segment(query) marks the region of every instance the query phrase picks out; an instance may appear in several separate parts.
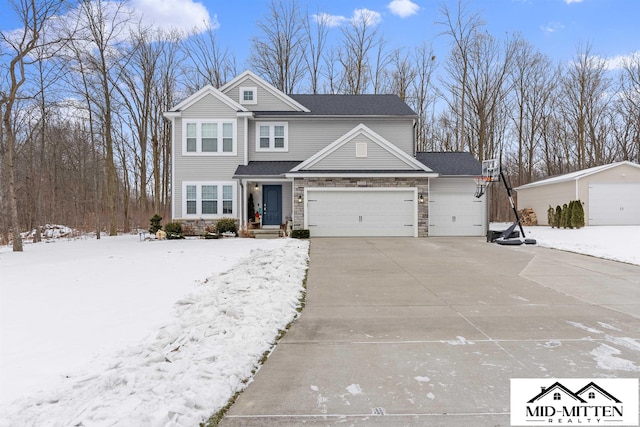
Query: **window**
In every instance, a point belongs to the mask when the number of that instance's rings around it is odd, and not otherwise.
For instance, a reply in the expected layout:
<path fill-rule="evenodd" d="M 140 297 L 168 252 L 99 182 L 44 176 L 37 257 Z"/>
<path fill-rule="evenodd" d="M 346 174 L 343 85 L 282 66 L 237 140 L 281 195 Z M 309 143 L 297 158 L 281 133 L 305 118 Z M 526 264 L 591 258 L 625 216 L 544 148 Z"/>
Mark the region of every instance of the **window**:
<path fill-rule="evenodd" d="M 257 132 L 256 151 L 288 151 L 288 127 L 287 123 L 259 123 L 257 125 Z"/>
<path fill-rule="evenodd" d="M 183 154 L 188 155 L 236 155 L 236 127 L 234 121 L 185 121 L 184 125 L 185 141 L 183 149 Z"/>
<path fill-rule="evenodd" d="M 232 182 L 189 182 L 183 184 L 185 197 L 184 206 L 184 216 L 207 217 L 220 217 L 224 215 L 237 215 L 236 187 L 236 183 Z"/>
<path fill-rule="evenodd" d="M 250 104 L 257 104 L 257 87 L 239 87 L 239 95 L 240 103 L 245 105 Z"/>
<path fill-rule="evenodd" d="M 595 392 L 589 392 L 588 394 L 588 398 L 591 399 L 595 399 Z"/>
<path fill-rule="evenodd" d="M 561 400 L 561 394 L 558 392 L 557 392 L 553 394 L 553 400 Z"/>

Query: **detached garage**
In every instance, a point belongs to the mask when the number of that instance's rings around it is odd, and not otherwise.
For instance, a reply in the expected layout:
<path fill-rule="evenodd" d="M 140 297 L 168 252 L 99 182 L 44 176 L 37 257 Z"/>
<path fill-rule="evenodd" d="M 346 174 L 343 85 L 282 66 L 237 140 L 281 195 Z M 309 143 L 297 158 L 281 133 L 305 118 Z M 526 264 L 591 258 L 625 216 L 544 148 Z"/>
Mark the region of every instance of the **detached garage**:
<path fill-rule="evenodd" d="M 585 225 L 640 225 L 640 165 L 628 161 L 624 161 L 591 168 L 542 180 L 515 188 L 517 192 L 517 201 L 518 209 L 531 208 L 536 213 L 539 225 L 548 225 L 546 212 L 549 206 L 553 207 L 567 203 L 571 200 L 581 200 L 585 210 Z"/>

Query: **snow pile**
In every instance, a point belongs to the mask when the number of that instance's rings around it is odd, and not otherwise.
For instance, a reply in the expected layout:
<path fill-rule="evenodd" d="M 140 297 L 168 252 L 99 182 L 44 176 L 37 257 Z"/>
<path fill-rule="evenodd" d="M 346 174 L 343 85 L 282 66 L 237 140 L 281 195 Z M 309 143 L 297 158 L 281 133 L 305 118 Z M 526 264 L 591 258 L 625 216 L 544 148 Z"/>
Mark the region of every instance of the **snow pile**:
<path fill-rule="evenodd" d="M 51 224 L 47 224 L 41 228 L 41 232 L 42 238 L 49 239 L 54 239 L 66 237 L 71 236 L 74 232 L 74 230 L 66 226 L 62 225 Z M 23 240 L 31 240 L 35 237 L 36 230 L 34 229 L 29 232 L 21 234 Z"/>
<path fill-rule="evenodd" d="M 165 325 L 154 335 L 108 359 L 109 364 L 81 374 L 70 376 L 62 385 L 32 397 L 20 399 L 7 406 L 0 415 L 1 426 L 34 425 L 43 426 L 104 425 L 159 426 L 163 425 L 192 426 L 198 424 L 223 407 L 234 394 L 247 386 L 246 381 L 258 367 L 263 354 L 271 349 L 279 332 L 296 317 L 300 299 L 304 292 L 303 283 L 308 261 L 308 241 L 288 240 L 274 249 L 257 249 L 227 272 L 211 277 L 198 285 L 195 292 L 176 302 L 176 319 Z"/>

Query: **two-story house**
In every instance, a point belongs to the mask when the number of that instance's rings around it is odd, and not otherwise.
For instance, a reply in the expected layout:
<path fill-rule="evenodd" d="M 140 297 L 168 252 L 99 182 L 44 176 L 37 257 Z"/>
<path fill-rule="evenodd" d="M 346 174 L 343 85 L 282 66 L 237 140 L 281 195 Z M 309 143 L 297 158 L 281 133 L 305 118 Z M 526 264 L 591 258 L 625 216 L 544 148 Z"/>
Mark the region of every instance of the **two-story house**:
<path fill-rule="evenodd" d="M 441 182 L 460 183 L 467 206 L 455 208 L 462 212 L 473 211 L 468 231 L 462 228 L 464 215 L 442 216 L 444 222 L 459 222 L 458 231 L 443 234 L 484 235 L 484 227 L 477 229 L 484 211 L 473 201 L 474 184 L 468 175 L 479 175 L 479 163 L 466 153 L 421 153 L 416 159 L 414 129 L 417 115 L 396 95 L 286 95 L 250 71 L 245 71 L 221 88 L 205 87 L 165 113 L 173 128 L 172 161 L 172 220 L 201 226 L 228 217 L 237 219 L 241 227 L 246 227 L 250 218 L 255 218 L 264 227 L 279 227 L 287 221 L 292 221 L 293 227 L 309 229 L 312 237 L 329 236 L 402 236 L 423 237 L 448 228 L 429 223 L 429 202 L 430 180 L 436 178 Z M 428 166 L 431 161 L 435 164 L 469 164 L 472 171 L 447 177 Z M 249 213 L 249 198 L 253 200 L 253 209 Z M 452 185 L 444 185 L 445 191 Z"/>

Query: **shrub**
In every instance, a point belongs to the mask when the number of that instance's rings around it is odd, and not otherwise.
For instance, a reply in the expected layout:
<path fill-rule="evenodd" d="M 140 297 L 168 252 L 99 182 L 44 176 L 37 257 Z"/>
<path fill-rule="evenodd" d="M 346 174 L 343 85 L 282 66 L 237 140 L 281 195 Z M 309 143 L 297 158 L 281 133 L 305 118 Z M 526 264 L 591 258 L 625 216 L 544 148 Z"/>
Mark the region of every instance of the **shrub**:
<path fill-rule="evenodd" d="M 220 236 L 217 235 L 217 230 L 215 225 L 209 225 L 205 227 L 205 236 L 204 234 L 205 239 L 216 239 Z"/>
<path fill-rule="evenodd" d="M 219 235 L 224 233 L 229 232 L 236 234 L 237 234 L 237 227 L 236 220 L 232 218 L 222 218 L 216 223 L 217 232 Z"/>
<path fill-rule="evenodd" d="M 584 211 L 581 200 L 576 200 L 574 203 L 571 214 L 571 220 L 572 226 L 576 228 L 582 228 L 585 224 Z"/>
<path fill-rule="evenodd" d="M 182 227 L 181 223 L 177 222 L 170 222 L 165 225 L 164 229 L 167 235 L 166 238 L 169 239 L 183 239 L 184 237 L 182 231 Z"/>
<path fill-rule="evenodd" d="M 556 224 L 555 223 L 555 211 L 553 207 L 549 206 L 547 213 L 548 225 L 554 228 Z"/>
<path fill-rule="evenodd" d="M 307 229 L 295 229 L 291 231 L 291 237 L 294 238 L 302 239 L 309 238 L 310 236 L 310 231 Z"/>
<path fill-rule="evenodd" d="M 555 211 L 554 219 L 554 223 L 556 228 L 562 228 L 561 217 L 562 208 L 558 205 L 557 204 Z"/>
<path fill-rule="evenodd" d="M 155 235 L 158 230 L 162 229 L 162 225 L 159 223 L 162 221 L 162 217 L 157 214 L 155 214 L 150 220 L 149 234 Z"/>
<path fill-rule="evenodd" d="M 562 207 L 561 214 L 561 226 L 564 228 L 568 228 L 569 222 L 569 215 L 568 217 L 569 211 L 568 204 L 564 203 Z"/>

